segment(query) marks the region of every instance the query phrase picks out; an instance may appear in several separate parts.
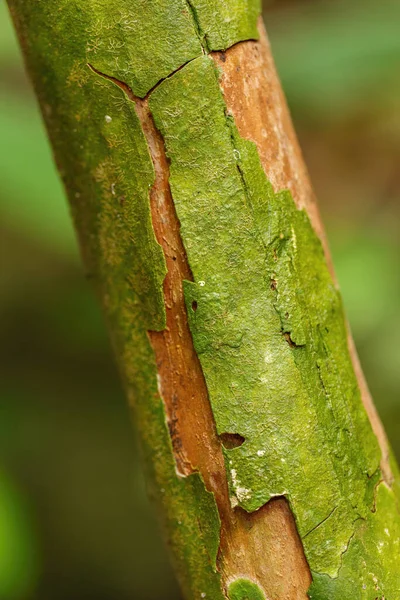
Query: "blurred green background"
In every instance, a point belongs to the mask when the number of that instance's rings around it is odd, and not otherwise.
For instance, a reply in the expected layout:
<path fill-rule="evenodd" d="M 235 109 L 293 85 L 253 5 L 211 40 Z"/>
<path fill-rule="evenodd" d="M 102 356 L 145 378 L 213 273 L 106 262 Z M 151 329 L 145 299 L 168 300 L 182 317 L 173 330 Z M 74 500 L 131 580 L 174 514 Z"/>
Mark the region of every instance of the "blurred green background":
<path fill-rule="evenodd" d="M 27 79 L 4 2 L 0 6 L 0 223 L 2 268 L 0 294 L 1 327 L 0 478 L 0 600 L 125 600 L 170 600 L 180 598 L 146 496 L 129 417 L 98 308 L 83 275 L 64 195 L 56 174 L 35 99 Z M 311 1 L 279 0 L 265 5 L 265 18 L 278 67 L 322 211 L 343 296 L 368 382 L 396 453 L 400 457 L 400 315 L 399 306 L 400 294 L 400 3 L 396 0 L 315 0 Z"/>

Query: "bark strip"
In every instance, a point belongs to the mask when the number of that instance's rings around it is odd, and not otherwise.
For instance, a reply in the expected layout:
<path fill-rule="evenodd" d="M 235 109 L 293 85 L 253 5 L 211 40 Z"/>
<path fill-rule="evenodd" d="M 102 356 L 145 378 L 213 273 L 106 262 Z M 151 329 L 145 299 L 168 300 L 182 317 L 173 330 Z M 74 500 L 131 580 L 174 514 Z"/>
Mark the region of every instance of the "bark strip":
<path fill-rule="evenodd" d="M 159 390 L 165 404 L 168 424 L 179 475 L 187 476 L 194 472 L 200 472 L 207 488 L 215 496 L 221 521 L 220 546 L 218 558 L 218 565 L 226 591 L 230 582 L 243 575 L 258 583 L 268 597 L 278 596 L 283 600 L 304 600 L 312 580 L 294 520 L 287 501 L 283 498 L 276 498 L 256 512 L 248 513 L 238 507 L 232 508 L 229 498 L 224 461 L 221 446 L 217 433 L 202 369 L 195 351 L 188 323 L 182 285 L 182 280 L 192 281 L 192 276 L 180 235 L 180 228 L 169 186 L 169 168 L 162 137 L 155 127 L 146 100 L 133 99 L 148 143 L 156 173 L 156 180 L 150 194 L 153 226 L 158 240 L 164 251 L 168 270 L 164 283 L 164 292 L 167 320 L 166 330 L 159 332 L 148 332 L 156 356 Z"/>
<path fill-rule="evenodd" d="M 147 331 L 156 357 L 158 389 L 165 406 L 167 422 L 179 477 L 187 477 L 194 473 L 200 473 L 208 491 L 214 494 L 221 522 L 218 568 L 222 576 L 222 584 L 227 595 L 230 583 L 243 576 L 259 585 L 267 597 L 277 595 L 283 600 L 305 600 L 312 578 L 288 502 L 284 497 L 276 497 L 256 512 L 248 513 L 239 507 L 233 507 L 230 501 L 221 441 L 217 433 L 202 368 L 194 347 L 188 321 L 182 283 L 193 279 L 180 234 L 180 227 L 169 185 L 169 163 L 162 136 L 155 126 L 149 107 L 149 98 L 154 88 L 142 99 L 136 96 L 127 84 L 88 65 L 94 72 L 121 88 L 133 103 L 148 145 L 155 172 L 155 181 L 150 191 L 150 205 L 154 232 L 165 256 L 167 271 L 163 286 L 166 315 L 166 328 L 161 331 Z M 248 42 L 242 42 L 234 47 L 247 46 Z M 233 48 L 223 54 L 229 56 Z"/>
<path fill-rule="evenodd" d="M 224 52 L 211 53 L 216 64 L 221 70 L 220 82 L 229 114 L 232 114 L 241 137 L 255 143 L 266 175 L 276 191 L 287 189 L 291 191 L 294 200 L 299 209 L 305 209 L 317 234 L 323 243 L 326 257 L 333 279 L 336 280 L 330 252 L 315 196 L 292 122 L 283 91 L 275 67 L 263 21 L 260 18 L 258 26 L 260 40 L 237 45 Z M 349 349 L 364 404 L 382 452 L 381 468 L 386 482 L 390 484 L 393 480 L 390 464 L 390 452 L 387 437 L 373 402 L 360 365 L 356 349 L 349 331 Z"/>

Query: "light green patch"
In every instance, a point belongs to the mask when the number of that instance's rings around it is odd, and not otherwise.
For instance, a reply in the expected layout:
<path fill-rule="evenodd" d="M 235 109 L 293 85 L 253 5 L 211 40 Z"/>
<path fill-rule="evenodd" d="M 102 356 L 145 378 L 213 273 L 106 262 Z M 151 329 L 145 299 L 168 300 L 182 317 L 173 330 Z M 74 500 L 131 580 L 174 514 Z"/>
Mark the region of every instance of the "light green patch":
<path fill-rule="evenodd" d="M 274 193 L 262 169 L 255 145 L 239 137 L 232 119 L 228 117 L 212 61 L 204 56 L 193 61 L 157 88 L 150 97 L 150 104 L 157 126 L 163 134 L 171 164 L 171 187 L 194 282 L 183 282 L 193 340 L 204 371 L 218 433 L 240 434 L 246 441 L 239 447 L 225 450 L 226 467 L 232 502 L 252 513 L 274 496 L 285 495 L 289 500 L 311 569 L 335 578 L 338 574 L 342 558 L 355 531 L 355 522 L 370 517 L 374 504 L 374 489 L 379 480 L 380 451 L 363 406 L 347 347 L 347 338 L 341 299 L 329 273 L 322 247 L 305 212 L 297 210 L 289 192 Z M 198 304 L 195 312 L 191 309 L 193 300 Z"/>
<path fill-rule="evenodd" d="M 265 595 L 256 583 L 246 579 L 237 579 L 230 584 L 228 590 L 229 600 L 265 600 Z"/>
<path fill-rule="evenodd" d="M 261 13 L 262 5 L 260 0 L 232 0 L 228 2 L 224 0 L 187 0 L 187 3 L 190 7 L 203 45 L 208 51 L 225 50 L 241 40 L 258 39 L 257 20 Z"/>
<path fill-rule="evenodd" d="M 313 572 L 313 583 L 309 592 L 310 600 L 342 600 L 348 598 L 352 600 L 394 600 L 398 598 L 400 593 L 400 571 L 399 567 L 400 545 L 400 515 L 394 493 L 382 482 L 377 488 L 376 511 L 367 513 L 367 519 L 359 519 L 355 524 L 355 530 L 348 547 L 342 558 L 342 562 L 338 577 L 334 579 Z"/>
<path fill-rule="evenodd" d="M 25 497 L 14 486 L 12 481 L 1 466 L 0 473 L 0 596 L 3 600 L 14 600 L 30 597 L 40 577 L 42 555 L 33 526 L 34 519 Z"/>
<path fill-rule="evenodd" d="M 400 471 L 394 453 L 390 447 L 389 462 L 390 468 L 393 475 L 393 481 L 391 482 L 391 486 L 395 493 L 395 495 L 398 505 L 398 510 L 400 513 Z"/>

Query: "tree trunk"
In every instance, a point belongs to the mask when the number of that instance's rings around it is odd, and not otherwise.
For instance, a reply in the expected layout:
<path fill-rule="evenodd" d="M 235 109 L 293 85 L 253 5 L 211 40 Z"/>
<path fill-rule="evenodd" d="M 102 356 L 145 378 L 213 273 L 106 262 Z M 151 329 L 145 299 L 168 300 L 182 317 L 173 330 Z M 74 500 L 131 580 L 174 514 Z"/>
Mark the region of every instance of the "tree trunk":
<path fill-rule="evenodd" d="M 158 503 L 176 572 L 186 599 L 244 599 L 396 600 L 400 595 L 400 527 L 398 477 L 380 422 L 376 416 L 349 336 L 316 205 L 273 64 L 257 0 L 8 0 L 72 209 L 88 277 L 93 281 L 104 309 L 122 376 L 140 433 L 151 493 Z"/>

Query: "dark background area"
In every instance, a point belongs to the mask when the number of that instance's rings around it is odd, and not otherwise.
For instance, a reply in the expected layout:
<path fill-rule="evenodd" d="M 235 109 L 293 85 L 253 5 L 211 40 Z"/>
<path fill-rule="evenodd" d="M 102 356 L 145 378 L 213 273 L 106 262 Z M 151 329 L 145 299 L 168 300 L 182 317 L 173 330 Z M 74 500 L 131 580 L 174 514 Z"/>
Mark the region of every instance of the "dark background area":
<path fill-rule="evenodd" d="M 180 598 L 145 492 L 134 436 L 102 319 L 93 295 L 83 275 L 64 195 L 57 177 L 36 102 L 26 76 L 4 2 L 0 6 L 0 236 L 1 244 L 0 329 L 1 333 L 0 472 L 0 600 L 164 600 Z M 396 0 L 299 0 L 267 2 L 264 16 L 277 63 L 322 212 L 344 300 L 368 382 L 395 451 L 400 457 L 400 234 L 400 3 Z"/>

